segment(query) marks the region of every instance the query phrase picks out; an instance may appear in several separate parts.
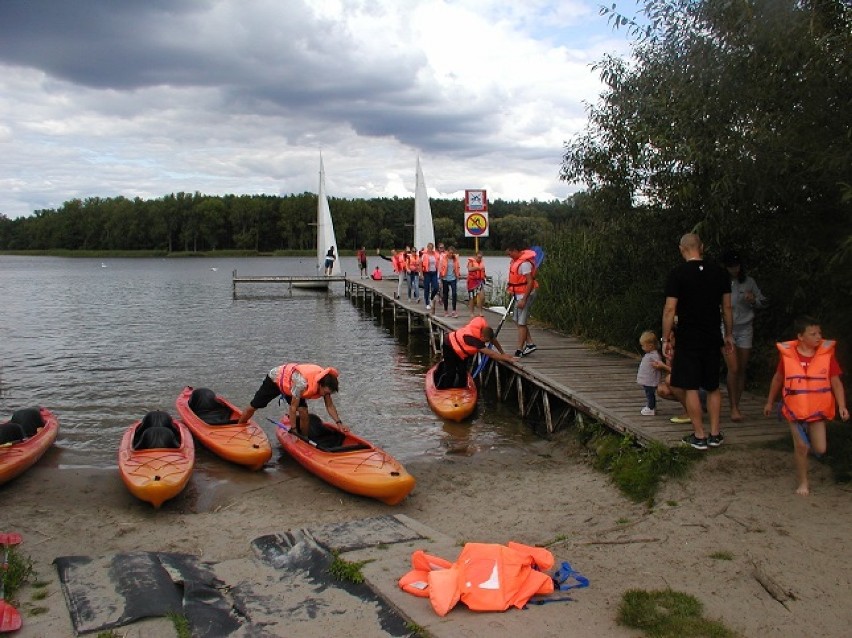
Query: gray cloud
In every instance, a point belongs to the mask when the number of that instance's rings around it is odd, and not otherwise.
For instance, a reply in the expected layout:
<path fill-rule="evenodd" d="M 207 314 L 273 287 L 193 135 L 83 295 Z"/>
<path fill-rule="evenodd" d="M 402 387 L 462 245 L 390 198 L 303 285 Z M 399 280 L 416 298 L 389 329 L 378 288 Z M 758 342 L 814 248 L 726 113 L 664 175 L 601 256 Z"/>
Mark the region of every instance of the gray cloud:
<path fill-rule="evenodd" d="M 511 112 L 525 109 L 524 96 L 540 90 L 533 77 L 482 67 L 482 85 L 473 82 L 462 51 L 450 68 L 438 69 L 431 64 L 437 50 L 465 43 L 445 39 L 429 50 L 422 48 L 425 24 L 409 24 L 417 11 L 428 7 L 430 0 L 403 0 L 399 3 L 343 1 L 339 13 L 325 13 L 301 0 L 140 0 L 2 0 L 0 8 L 0 149 L 9 159 L 0 161 L 0 213 L 19 215 L 78 196 L 138 195 L 146 198 L 180 190 L 210 192 L 299 192 L 315 189 L 317 150 L 324 149 L 330 189 L 335 182 L 331 169 L 337 162 L 339 196 L 382 196 L 402 188 L 413 192 L 413 162 L 418 153 L 434 169 L 429 188 L 448 194 L 486 179 L 519 185 L 518 175 L 529 175 L 528 196 L 519 187 L 507 197 L 566 196 L 572 188 L 556 180 L 562 142 L 572 131 L 551 133 L 560 117 L 582 118 L 581 99 L 592 95 L 558 97 L 564 103 L 544 106 L 531 125 L 520 126 Z M 534 46 L 544 51 L 551 44 L 537 43 L 529 33 L 510 33 L 505 47 L 519 47 L 519 56 L 506 58 L 513 65 Z M 510 15 L 522 22 L 516 4 L 494 0 L 495 16 Z M 588 60 L 569 60 L 571 75 L 588 76 Z M 529 59 L 530 76 L 540 72 L 541 59 Z M 445 38 L 440 24 L 431 26 L 433 38 Z M 505 82 L 530 82 L 524 89 L 507 88 Z M 477 175 L 453 175 L 452 170 L 480 171 Z M 578 0 L 581 9 L 592 0 Z"/>

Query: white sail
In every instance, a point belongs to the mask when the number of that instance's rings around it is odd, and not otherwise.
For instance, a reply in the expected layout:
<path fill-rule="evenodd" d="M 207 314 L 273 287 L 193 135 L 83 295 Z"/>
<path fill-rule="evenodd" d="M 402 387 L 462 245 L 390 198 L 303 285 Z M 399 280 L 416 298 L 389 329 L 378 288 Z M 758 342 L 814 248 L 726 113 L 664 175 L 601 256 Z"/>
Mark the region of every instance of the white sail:
<path fill-rule="evenodd" d="M 336 257 L 331 274 L 336 276 L 340 272 L 338 251 L 331 214 L 326 193 L 324 169 L 323 161 L 321 156 L 317 214 L 317 267 L 319 275 L 329 274 L 325 271 L 326 255 L 331 247 Z"/>
<path fill-rule="evenodd" d="M 416 169 L 415 205 L 414 220 L 414 249 L 419 250 L 425 248 L 428 243 L 434 243 L 435 241 L 433 221 L 429 199 L 418 155 Z"/>

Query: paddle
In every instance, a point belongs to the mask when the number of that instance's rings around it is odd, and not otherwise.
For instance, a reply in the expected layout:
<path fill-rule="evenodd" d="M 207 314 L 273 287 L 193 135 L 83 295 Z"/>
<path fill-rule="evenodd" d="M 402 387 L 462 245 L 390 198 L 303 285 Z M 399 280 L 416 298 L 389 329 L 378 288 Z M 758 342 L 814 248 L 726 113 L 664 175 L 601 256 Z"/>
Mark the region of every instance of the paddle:
<path fill-rule="evenodd" d="M 494 339 L 496 339 L 506 319 L 511 311 L 516 299 L 514 294 L 494 333 Z M 544 261 L 545 255 L 544 250 L 539 246 L 534 246 L 530 248 L 536 253 L 535 261 L 536 271 Z M 490 357 L 480 354 L 479 362 L 475 370 L 472 374 L 472 377 L 476 378 L 478 374 L 482 371 Z M 494 347 L 489 343 L 488 348 Z"/>
<path fill-rule="evenodd" d="M 8 572 L 8 566 L 9 550 L 11 546 L 21 543 L 22 537 L 16 533 L 5 533 L 0 535 L 0 542 L 4 547 L 4 556 L 2 566 L 2 573 L 0 573 L 0 633 L 16 631 L 22 626 L 22 619 L 20 614 L 16 608 L 5 600 L 5 579 Z"/>

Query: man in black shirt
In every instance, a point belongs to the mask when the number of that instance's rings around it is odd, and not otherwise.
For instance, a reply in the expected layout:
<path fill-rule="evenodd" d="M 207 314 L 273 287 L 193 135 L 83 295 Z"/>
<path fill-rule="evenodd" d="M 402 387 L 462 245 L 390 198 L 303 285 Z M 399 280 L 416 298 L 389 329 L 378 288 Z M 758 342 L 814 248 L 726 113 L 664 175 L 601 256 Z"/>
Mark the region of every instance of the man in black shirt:
<path fill-rule="evenodd" d="M 684 391 L 685 405 L 693 426 L 693 433 L 684 438 L 684 442 L 699 450 L 720 446 L 724 438 L 720 428 L 721 396 L 719 385 L 722 344 L 727 349 L 733 349 L 731 295 L 730 278 L 724 269 L 714 264 L 706 262 L 703 257 L 703 245 L 697 234 L 689 233 L 680 238 L 679 249 L 685 263 L 672 270 L 666 282 L 662 338 L 664 355 L 670 355 L 676 316 L 677 345 L 673 355 L 671 385 Z M 699 388 L 707 391 L 707 409 L 710 421 L 710 437 L 705 434 Z M 724 331 L 723 340 L 720 325 Z"/>

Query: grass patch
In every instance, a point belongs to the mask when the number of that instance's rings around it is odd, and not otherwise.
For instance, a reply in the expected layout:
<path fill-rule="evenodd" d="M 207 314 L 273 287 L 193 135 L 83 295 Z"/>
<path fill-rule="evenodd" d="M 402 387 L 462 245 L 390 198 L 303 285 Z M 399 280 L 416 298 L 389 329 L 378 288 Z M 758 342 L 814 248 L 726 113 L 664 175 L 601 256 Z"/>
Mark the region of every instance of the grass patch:
<path fill-rule="evenodd" d="M 8 562 L 8 569 L 2 574 L 4 589 L 4 596 L 6 600 L 14 600 L 16 594 L 23 585 L 33 574 L 33 562 L 31 558 L 19 552 L 17 546 L 11 546 L 9 551 Z M 2 559 L 2 554 L 0 554 L 0 559 Z"/>
<path fill-rule="evenodd" d="M 408 621 L 405 625 L 406 630 L 413 636 L 419 638 L 424 638 L 428 636 L 428 634 L 424 628 L 418 624 L 412 621 Z"/>
<path fill-rule="evenodd" d="M 710 554 L 710 559 L 731 561 L 734 557 L 730 551 L 718 551 Z"/>
<path fill-rule="evenodd" d="M 38 607 L 33 607 L 28 610 L 28 615 L 33 616 L 38 616 L 48 612 L 50 608 L 37 606 Z"/>
<path fill-rule="evenodd" d="M 361 568 L 365 565 L 373 561 L 373 559 L 369 559 L 361 561 L 348 561 L 341 558 L 336 551 L 333 555 L 333 559 L 328 571 L 335 579 L 352 583 L 359 584 L 364 582 L 364 577 Z"/>
<path fill-rule="evenodd" d="M 167 616 L 174 626 L 176 632 L 177 638 L 192 638 L 191 630 L 188 619 L 185 615 L 172 612 L 167 615 Z"/>
<path fill-rule="evenodd" d="M 703 618 L 703 605 L 699 600 L 690 595 L 668 589 L 658 591 L 630 590 L 624 593 L 619 609 L 617 620 L 619 624 L 642 631 L 645 635 L 654 638 L 684 638 L 695 637 L 718 638 L 734 638 L 738 635 L 719 622 Z"/>
<path fill-rule="evenodd" d="M 596 422 L 577 424 L 576 431 L 581 443 L 594 454 L 593 465 L 596 469 L 609 473 L 613 481 L 625 495 L 635 502 L 646 502 L 650 507 L 664 478 L 685 476 L 692 464 L 700 457 L 700 453 L 688 447 L 678 448 L 670 448 L 658 443 L 653 443 L 645 447 L 639 446 L 631 435 L 618 435 Z"/>

